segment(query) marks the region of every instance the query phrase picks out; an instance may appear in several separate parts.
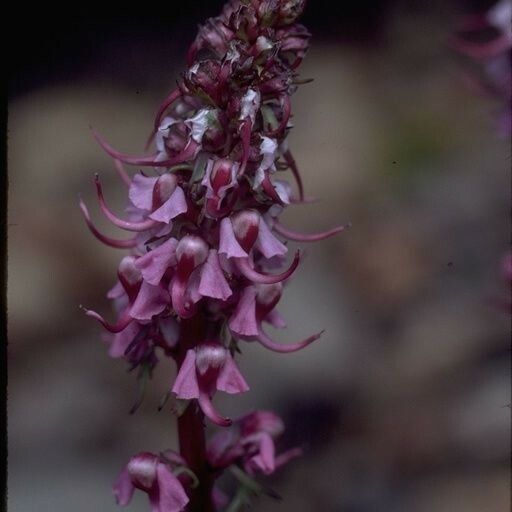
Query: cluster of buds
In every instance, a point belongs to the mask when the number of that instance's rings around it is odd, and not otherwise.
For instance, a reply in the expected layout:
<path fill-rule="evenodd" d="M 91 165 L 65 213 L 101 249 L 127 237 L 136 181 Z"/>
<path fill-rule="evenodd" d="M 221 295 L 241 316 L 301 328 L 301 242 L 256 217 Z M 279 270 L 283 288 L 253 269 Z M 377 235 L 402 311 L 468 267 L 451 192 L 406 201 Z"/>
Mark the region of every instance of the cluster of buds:
<path fill-rule="evenodd" d="M 158 110 L 148 144 L 156 149 L 149 155 L 131 156 L 113 149 L 99 134 L 93 133 L 101 146 L 113 159 L 119 175 L 127 190 L 129 202 L 123 219 L 107 206 L 99 177 L 94 178 L 101 211 L 116 226 L 133 234 L 131 238 L 119 240 L 107 237 L 96 228 L 83 201 L 79 203 L 89 229 L 101 241 L 111 247 L 131 250 L 120 262 L 115 286 L 107 293 L 114 303 L 118 318 L 111 324 L 95 311 L 85 311 L 100 322 L 108 333 L 110 356 L 127 360 L 132 367 L 151 372 L 161 356 L 173 358 L 179 370 L 169 389 L 187 408 L 177 422 L 203 421 L 203 417 L 228 429 L 214 437 L 209 445 L 185 438 L 194 434 L 194 428 L 180 432 L 181 456 L 143 453 L 132 458 L 116 484 L 115 493 L 121 506 L 128 503 L 135 487 L 147 493 L 154 511 L 222 510 L 220 491 L 213 483 L 218 474 L 232 465 L 242 469 L 245 475 L 268 474 L 297 454 L 297 450 L 274 456 L 274 439 L 283 431 L 282 421 L 270 412 L 256 412 L 234 422 L 220 413 L 212 402 L 217 390 L 236 395 L 250 389 L 234 360 L 242 342 L 256 342 L 276 352 L 295 352 L 320 338 L 320 332 L 292 344 L 282 344 L 272 339 L 263 329 L 264 322 L 281 329 L 286 324 L 276 309 L 285 283 L 296 270 L 301 259 L 298 251 L 287 265 L 287 241 L 312 242 L 332 236 L 345 228 L 339 227 L 315 235 L 291 231 L 278 220 L 285 206 L 306 201 L 299 172 L 286 142 L 291 116 L 290 97 L 300 82 L 295 71 L 306 53 L 310 33 L 295 21 L 304 8 L 305 0 L 230 0 L 219 16 L 204 23 L 188 53 L 188 68 Z M 289 169 L 296 182 L 296 193 L 288 182 L 276 177 Z M 152 172 L 128 173 L 122 164 L 152 168 Z"/>
<path fill-rule="evenodd" d="M 484 14 L 468 15 L 461 20 L 457 35 L 453 41 L 453 45 L 456 50 L 479 64 L 478 69 L 470 78 L 474 86 L 484 94 L 496 98 L 502 106 L 498 124 L 499 132 L 504 135 L 510 135 L 512 131 L 512 120 L 511 113 L 512 105 L 511 90 L 512 76 L 511 72 L 512 56 L 512 3 L 508 0 L 500 0 Z"/>

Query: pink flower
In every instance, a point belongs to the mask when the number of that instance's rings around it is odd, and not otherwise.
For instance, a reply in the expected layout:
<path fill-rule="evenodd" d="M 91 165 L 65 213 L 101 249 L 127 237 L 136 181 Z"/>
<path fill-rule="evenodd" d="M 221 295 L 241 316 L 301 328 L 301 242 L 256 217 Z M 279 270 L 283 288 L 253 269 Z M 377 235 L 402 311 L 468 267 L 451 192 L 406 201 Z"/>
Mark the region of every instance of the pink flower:
<path fill-rule="evenodd" d="M 211 402 L 211 398 L 216 391 L 223 391 L 230 394 L 236 394 L 246 392 L 249 388 L 228 350 L 216 342 L 203 342 L 194 349 L 188 350 L 172 388 L 173 392 L 181 399 L 197 399 L 200 406 L 207 417 L 216 424 L 225 426 L 231 424 L 231 420 L 223 417 L 218 413 Z"/>
<path fill-rule="evenodd" d="M 276 456 L 275 449 L 275 440 L 284 432 L 284 424 L 278 416 L 269 411 L 256 411 L 237 420 L 229 430 L 224 430 L 216 434 L 210 441 L 208 447 L 208 459 L 211 465 L 216 468 L 223 468 L 235 463 L 242 464 L 247 472 L 251 474 L 257 473 L 270 474 L 293 458 L 301 455 L 302 451 L 298 448 L 294 448 Z"/>
<path fill-rule="evenodd" d="M 113 488 L 117 503 L 122 506 L 129 505 L 135 489 L 139 489 L 147 494 L 152 508 L 152 512 L 179 512 L 184 510 L 189 500 L 181 483 L 173 474 L 168 465 L 158 456 L 151 453 L 143 452 L 131 458 L 127 465 L 120 474 Z"/>

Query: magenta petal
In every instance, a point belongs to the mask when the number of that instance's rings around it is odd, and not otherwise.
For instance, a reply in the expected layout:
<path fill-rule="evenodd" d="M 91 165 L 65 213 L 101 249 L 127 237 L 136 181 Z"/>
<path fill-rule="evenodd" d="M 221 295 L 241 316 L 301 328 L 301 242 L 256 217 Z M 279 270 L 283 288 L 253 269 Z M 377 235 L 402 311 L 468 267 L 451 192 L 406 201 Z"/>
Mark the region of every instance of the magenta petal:
<path fill-rule="evenodd" d="M 93 235 L 100 241 L 106 245 L 115 248 L 123 248 L 121 249 L 131 248 L 135 247 L 137 243 L 135 239 L 121 240 L 114 239 L 105 235 L 98 230 L 95 226 L 92 221 L 88 210 L 84 202 L 80 199 L 79 205 L 85 220 L 87 226 Z"/>
<path fill-rule="evenodd" d="M 301 201 L 304 200 L 304 191 L 302 179 L 296 163 L 292 154 L 289 150 L 284 153 L 284 157 L 286 162 L 290 168 L 295 179 L 299 190 L 299 197 Z"/>
<path fill-rule="evenodd" d="M 244 336 L 255 336 L 259 334 L 258 324 L 256 318 L 256 289 L 252 286 L 250 286 L 245 288 L 240 298 L 236 308 L 229 320 L 229 327 L 232 332 Z"/>
<path fill-rule="evenodd" d="M 279 274 L 271 275 L 262 273 L 255 270 L 251 265 L 248 258 L 237 258 L 234 260 L 238 270 L 241 274 L 254 283 L 267 284 L 274 284 L 286 280 L 291 276 L 298 266 L 300 260 L 300 256 L 299 252 L 296 252 L 294 259 L 289 268 L 285 271 Z"/>
<path fill-rule="evenodd" d="M 122 162 L 116 159 L 115 158 L 114 163 L 115 167 L 118 174 L 118 175 L 125 184 L 129 187 L 131 184 L 132 180 L 127 172 L 124 168 Z"/>
<path fill-rule="evenodd" d="M 147 177 L 139 173 L 134 175 L 129 190 L 129 198 L 133 205 L 142 210 L 151 210 L 153 202 L 153 189 L 159 177 Z"/>
<path fill-rule="evenodd" d="M 263 218 L 260 221 L 259 226 L 258 239 L 257 237 L 256 245 L 259 251 L 267 258 L 271 258 L 275 256 L 282 256 L 287 253 L 287 249 L 285 245 L 281 242 L 274 236 Z"/>
<path fill-rule="evenodd" d="M 350 227 L 350 224 L 345 226 L 339 226 L 323 232 L 312 234 L 308 234 L 294 231 L 287 228 L 281 224 L 277 220 L 274 224 L 274 230 L 286 238 L 292 240 L 302 242 L 314 242 L 323 240 L 335 235 L 343 231 L 348 227 Z"/>
<path fill-rule="evenodd" d="M 111 222 L 116 226 L 129 231 L 140 232 L 145 231 L 157 225 L 157 222 L 151 219 L 138 222 L 131 222 L 117 217 L 109 208 L 106 204 L 104 198 L 101 184 L 98 175 L 96 175 L 95 180 L 96 189 L 100 207 L 103 213 L 107 218 Z"/>
<path fill-rule="evenodd" d="M 299 447 L 295 447 L 279 455 L 275 459 L 275 469 L 277 469 L 284 465 L 293 459 L 299 457 L 303 455 L 303 450 Z"/>
<path fill-rule="evenodd" d="M 275 449 L 274 442 L 272 438 L 269 434 L 265 433 L 260 433 L 259 450 L 259 454 L 251 459 L 254 464 L 265 474 L 271 474 L 275 469 Z"/>
<path fill-rule="evenodd" d="M 286 322 L 282 316 L 278 311 L 274 309 L 267 314 L 264 319 L 267 322 L 275 328 L 282 329 L 287 327 L 287 323 Z"/>
<path fill-rule="evenodd" d="M 171 238 L 165 242 L 136 260 L 135 265 L 141 272 L 144 280 L 153 285 L 158 285 L 160 282 L 168 267 L 174 265 L 176 262 L 175 252 L 178 242 L 175 238 Z"/>
<path fill-rule="evenodd" d="M 161 512 L 179 512 L 183 510 L 189 501 L 189 500 L 179 480 L 172 474 L 167 466 L 162 463 L 158 463 L 157 468 L 157 475 L 159 490 L 159 504 Z"/>
<path fill-rule="evenodd" d="M 161 207 L 148 216 L 152 219 L 160 222 L 169 223 L 170 220 L 187 211 L 187 202 L 183 191 L 180 187 L 176 187 L 175 191 L 171 195 L 169 199 L 163 203 Z"/>
<path fill-rule="evenodd" d="M 172 392 L 176 394 L 179 399 L 188 399 L 199 398 L 199 390 L 196 372 L 196 366 L 195 361 L 196 357 L 194 349 L 188 350 L 185 358 L 180 368 L 172 388 Z"/>
<path fill-rule="evenodd" d="M 125 311 L 120 316 L 116 324 L 110 324 L 99 314 L 95 311 L 91 310 L 88 310 L 84 308 L 85 314 L 101 323 L 104 328 L 108 331 L 112 333 L 118 333 L 125 329 L 128 324 L 134 320 Z"/>
<path fill-rule="evenodd" d="M 206 416 L 214 423 L 220 426 L 229 426 L 232 424 L 232 420 L 228 418 L 222 416 L 214 407 L 210 397 L 204 392 L 200 392 L 198 402 L 201 409 Z"/>
<path fill-rule="evenodd" d="M 257 339 L 262 345 L 271 350 L 276 352 L 283 353 L 289 353 L 301 350 L 321 337 L 324 331 L 322 331 L 307 338 L 299 342 L 293 343 L 284 344 L 280 344 L 271 339 L 261 328 L 260 330 Z"/>
<path fill-rule="evenodd" d="M 228 354 L 225 362 L 218 375 L 216 386 L 218 390 L 231 394 L 236 394 L 245 392 L 249 390 L 249 387 L 239 370 L 237 365 L 233 358 Z"/>
<path fill-rule="evenodd" d="M 117 505 L 125 506 L 129 504 L 132 498 L 134 491 L 134 487 L 127 469 L 125 468 L 120 474 L 117 479 L 113 487 L 113 491 L 116 501 Z"/>
<path fill-rule="evenodd" d="M 127 348 L 137 335 L 140 329 L 140 325 L 136 322 L 131 322 L 125 329 L 118 333 L 114 335 L 108 352 L 111 357 L 116 358 L 123 357 Z"/>
<path fill-rule="evenodd" d="M 152 165 L 157 155 L 145 156 L 133 156 L 125 154 L 116 150 L 109 144 L 106 141 L 99 133 L 94 130 L 92 130 L 93 135 L 96 140 L 107 154 L 108 154 L 113 158 L 122 162 L 132 165 Z"/>
<path fill-rule="evenodd" d="M 237 257 L 235 258 L 247 257 L 248 255 L 240 245 L 236 239 L 231 221 L 228 217 L 221 220 L 220 227 L 219 254 L 225 254 L 229 258 Z"/>
<path fill-rule="evenodd" d="M 216 250 L 212 249 L 209 252 L 208 258 L 202 268 L 200 284 L 199 285 L 199 293 L 204 296 L 223 300 L 224 301 L 228 299 L 232 294 L 232 292 L 220 266 L 218 255 Z"/>
<path fill-rule="evenodd" d="M 106 296 L 110 299 L 114 299 L 119 298 L 125 294 L 125 291 L 122 285 L 118 280 L 115 285 L 108 291 Z"/>
<path fill-rule="evenodd" d="M 154 131 L 158 130 L 158 128 L 166 111 L 182 94 L 180 89 L 176 88 L 168 95 L 159 107 L 155 117 L 154 126 Z"/>
<path fill-rule="evenodd" d="M 135 301 L 130 310 L 130 316 L 138 320 L 150 320 L 153 316 L 162 312 L 170 302 L 169 294 L 166 290 L 159 286 L 155 286 L 145 281 L 143 281 L 139 292 Z"/>

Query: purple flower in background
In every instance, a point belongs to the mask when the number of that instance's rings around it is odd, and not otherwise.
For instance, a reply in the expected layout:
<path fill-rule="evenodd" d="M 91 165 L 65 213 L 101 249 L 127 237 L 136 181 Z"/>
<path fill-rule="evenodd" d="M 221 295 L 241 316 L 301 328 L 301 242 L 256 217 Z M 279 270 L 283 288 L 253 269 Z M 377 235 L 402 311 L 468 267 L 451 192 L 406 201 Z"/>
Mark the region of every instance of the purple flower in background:
<path fill-rule="evenodd" d="M 237 420 L 230 429 L 220 431 L 209 441 L 207 457 L 213 468 L 222 468 L 227 467 L 236 462 L 241 464 L 249 474 L 261 473 L 269 475 L 292 459 L 302 454 L 302 450 L 298 448 L 291 449 L 276 456 L 275 451 L 275 441 L 284 431 L 284 424 L 278 416 L 269 411 L 256 411 Z"/>
<path fill-rule="evenodd" d="M 508 136 L 512 133 L 511 100 L 512 73 L 511 69 L 512 61 L 512 3 L 508 0 L 501 0 L 485 13 L 476 15 L 469 15 L 461 19 L 458 34 L 453 40 L 453 46 L 461 54 L 470 58 L 478 67 L 470 77 L 470 82 L 483 94 L 495 97 L 502 105 L 502 110 L 499 116 L 498 128 L 501 135 Z"/>
<path fill-rule="evenodd" d="M 229 0 L 220 15 L 203 24 L 186 57 L 188 65 L 177 84 L 157 110 L 145 154 L 131 155 L 118 151 L 94 131 L 98 143 L 111 156 L 128 198 L 124 215 L 119 215 L 108 206 L 98 175 L 94 180 L 101 213 L 115 226 L 132 234 L 127 238 L 109 238 L 96 227 L 83 200 L 79 203 L 87 225 L 95 237 L 110 247 L 131 251 L 120 262 L 117 282 L 107 295 L 113 302 L 117 317 L 112 323 L 95 311 L 85 311 L 105 327 L 110 356 L 127 360 L 132 368 L 151 371 L 162 356 L 174 360 L 178 370 L 170 388 L 175 400 L 181 456 L 179 466 L 189 476 L 177 478 L 168 460 L 145 452 L 132 458 L 114 486 L 119 504 L 127 505 L 135 488 L 148 493 L 153 512 L 196 511 L 207 512 L 221 509 L 222 494 L 214 482 L 223 470 L 235 466 L 249 478 L 258 473 L 269 474 L 300 452 L 297 448 L 276 456 L 274 440 L 283 433 L 283 422 L 271 412 L 259 411 L 233 422 L 219 413 L 213 403 L 217 391 L 235 395 L 250 389 L 234 360 L 245 343 L 255 341 L 272 351 L 290 353 L 304 348 L 320 338 L 321 331 L 293 344 L 282 344 L 270 338 L 263 328 L 264 322 L 281 329 L 287 325 L 276 309 L 283 292 L 283 286 L 299 267 L 300 252 L 289 255 L 288 241 L 312 242 L 333 236 L 345 228 L 338 227 L 312 235 L 294 231 L 281 224 L 279 217 L 290 204 L 306 203 L 301 176 L 287 142 L 292 112 L 290 99 L 299 84 L 297 70 L 307 51 L 310 33 L 295 21 L 304 9 L 305 0 Z M 227 429 L 215 435 L 207 447 L 204 435 L 204 418 Z M 289 182 L 278 178 L 289 170 L 296 184 L 296 193 Z M 123 164 L 145 168 L 130 175 Z"/>

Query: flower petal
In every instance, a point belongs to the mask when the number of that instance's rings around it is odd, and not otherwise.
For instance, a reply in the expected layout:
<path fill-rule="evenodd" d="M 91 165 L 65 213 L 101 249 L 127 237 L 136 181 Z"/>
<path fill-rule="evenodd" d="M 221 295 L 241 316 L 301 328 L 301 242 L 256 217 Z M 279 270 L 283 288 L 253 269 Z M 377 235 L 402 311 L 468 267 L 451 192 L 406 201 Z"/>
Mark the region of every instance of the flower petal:
<path fill-rule="evenodd" d="M 219 254 L 225 254 L 229 258 L 236 258 L 247 257 L 248 255 L 240 245 L 236 239 L 235 236 L 231 220 L 227 217 L 221 220 L 220 227 Z"/>
<path fill-rule="evenodd" d="M 229 327 L 232 332 L 244 336 L 255 336 L 259 334 L 258 324 L 256 318 L 256 290 L 253 286 L 249 286 L 244 289 L 234 312 L 229 321 Z"/>
<path fill-rule="evenodd" d="M 204 296 L 223 300 L 224 301 L 228 299 L 232 294 L 232 292 L 220 266 L 218 255 L 216 249 L 211 249 L 209 252 L 208 258 L 202 268 L 201 277 L 199 287 L 199 293 Z"/>
<path fill-rule="evenodd" d="M 140 209 L 149 211 L 152 209 L 153 199 L 153 189 L 159 177 L 147 177 L 139 173 L 133 176 L 129 191 L 129 198 L 133 205 Z"/>
<path fill-rule="evenodd" d="M 134 487 L 131 481 L 131 478 L 126 468 L 125 467 L 118 477 L 113 487 L 113 491 L 116 501 L 117 505 L 125 506 L 129 504 L 132 498 L 134 491 Z"/>
<path fill-rule="evenodd" d="M 120 332 L 114 335 L 109 349 L 109 356 L 115 358 L 119 358 L 124 356 L 126 350 L 140 331 L 140 325 L 136 322 L 131 322 L 127 327 Z"/>
<path fill-rule="evenodd" d="M 271 258 L 275 256 L 284 256 L 287 252 L 287 247 L 274 236 L 263 218 L 259 222 L 259 228 L 258 237 L 256 242 L 256 246 L 261 253 L 267 258 Z"/>
<path fill-rule="evenodd" d="M 169 294 L 166 290 L 159 286 L 155 286 L 145 281 L 143 281 L 139 292 L 136 299 L 131 308 L 130 312 L 130 316 L 138 320 L 150 320 L 153 316 L 162 312 L 170 302 Z"/>
<path fill-rule="evenodd" d="M 171 195 L 168 200 L 163 203 L 158 209 L 149 216 L 152 219 L 156 221 L 167 223 L 172 219 L 185 212 L 188 210 L 186 199 L 183 191 L 180 187 L 176 187 L 175 191 Z"/>
<path fill-rule="evenodd" d="M 275 469 L 275 449 L 274 442 L 270 435 L 266 433 L 261 433 L 259 443 L 259 453 L 251 459 L 251 462 L 262 472 L 267 475 L 272 473 Z"/>
<path fill-rule="evenodd" d="M 185 399 L 199 398 L 199 390 L 196 372 L 196 366 L 195 361 L 196 357 L 194 349 L 188 350 L 185 358 L 180 368 L 172 388 L 172 392 L 176 394 L 178 398 Z"/>
<path fill-rule="evenodd" d="M 136 260 L 135 265 L 141 272 L 145 281 L 153 285 L 158 285 L 169 266 L 175 265 L 176 261 L 175 251 L 178 244 L 178 240 L 171 238 L 165 242 Z"/>
<path fill-rule="evenodd" d="M 189 500 L 179 480 L 174 476 L 166 465 L 160 462 L 157 466 L 157 475 L 159 490 L 159 504 L 161 512 L 179 512 L 183 510 L 189 501 Z"/>
<path fill-rule="evenodd" d="M 275 328 L 282 329 L 287 327 L 287 324 L 285 320 L 279 312 L 275 309 L 274 309 L 267 314 L 264 319 L 267 322 Z"/>
<path fill-rule="evenodd" d="M 231 394 L 236 394 L 245 392 L 249 390 L 249 386 L 240 372 L 236 363 L 232 357 L 228 355 L 224 364 L 219 373 L 217 380 L 216 386 L 218 390 Z"/>

